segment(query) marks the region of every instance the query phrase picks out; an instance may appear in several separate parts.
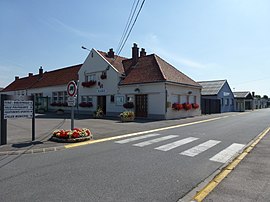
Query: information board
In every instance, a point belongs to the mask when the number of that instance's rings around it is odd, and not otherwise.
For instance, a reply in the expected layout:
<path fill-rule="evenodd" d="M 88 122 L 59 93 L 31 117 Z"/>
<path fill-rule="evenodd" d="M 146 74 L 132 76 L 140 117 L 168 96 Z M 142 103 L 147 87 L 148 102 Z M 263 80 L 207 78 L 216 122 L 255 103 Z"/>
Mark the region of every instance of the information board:
<path fill-rule="evenodd" d="M 14 100 L 4 100 L 4 119 L 22 118 L 32 118 L 33 116 L 33 101 L 31 100 L 24 101 Z"/>

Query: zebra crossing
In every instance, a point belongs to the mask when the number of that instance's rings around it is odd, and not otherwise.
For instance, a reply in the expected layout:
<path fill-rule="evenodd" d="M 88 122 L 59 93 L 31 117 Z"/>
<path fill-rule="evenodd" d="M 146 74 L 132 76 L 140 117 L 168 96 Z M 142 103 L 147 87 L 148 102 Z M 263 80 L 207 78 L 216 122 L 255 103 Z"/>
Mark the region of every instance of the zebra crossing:
<path fill-rule="evenodd" d="M 164 135 L 157 133 L 152 133 L 154 134 L 149 134 L 141 136 L 129 138 L 121 140 L 116 141 L 114 142 L 118 144 L 122 144 L 135 143 L 131 145 L 137 147 L 145 147 L 151 145 L 159 144 L 166 140 L 172 141 L 174 141 L 154 148 L 156 150 L 162 151 L 166 152 L 190 143 L 198 141 L 200 138 L 193 137 L 189 137 L 185 138 L 179 140 L 179 135 Z M 244 144 L 234 143 L 233 143 L 226 148 L 222 150 L 210 158 L 209 159 L 209 160 L 214 162 L 225 163 L 230 160 L 233 156 L 242 150 L 245 146 Z M 201 154 L 202 153 L 207 151 L 208 149 L 212 148 L 221 143 L 221 141 L 215 140 L 208 140 L 206 141 L 179 153 L 181 155 L 190 157 L 194 157 Z"/>

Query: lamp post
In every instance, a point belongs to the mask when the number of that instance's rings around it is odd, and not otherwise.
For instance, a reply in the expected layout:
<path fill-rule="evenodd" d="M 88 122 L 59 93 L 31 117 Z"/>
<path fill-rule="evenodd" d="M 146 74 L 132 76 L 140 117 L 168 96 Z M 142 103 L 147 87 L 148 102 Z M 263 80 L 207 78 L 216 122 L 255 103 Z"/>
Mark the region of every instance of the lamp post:
<path fill-rule="evenodd" d="M 81 46 L 82 49 L 87 50 L 90 52 L 90 51 L 92 51 L 87 48 L 83 46 Z"/>

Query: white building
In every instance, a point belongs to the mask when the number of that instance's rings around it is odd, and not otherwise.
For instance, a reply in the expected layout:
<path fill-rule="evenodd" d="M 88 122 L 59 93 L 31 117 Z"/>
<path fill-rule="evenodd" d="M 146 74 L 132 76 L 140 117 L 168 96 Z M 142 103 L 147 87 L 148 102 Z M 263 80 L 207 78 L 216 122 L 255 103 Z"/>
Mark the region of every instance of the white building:
<path fill-rule="evenodd" d="M 185 75 L 155 54 L 146 55 L 145 49 L 141 50 L 139 56 L 139 49 L 135 43 L 132 49 L 132 58 L 128 59 L 114 55 L 112 48 L 106 53 L 92 49 L 79 71 L 79 92 L 80 100 L 84 102 L 90 102 L 94 105 L 88 109 L 82 108 L 80 109 L 85 112 L 96 111 L 97 107 L 101 107 L 106 115 L 111 116 L 117 116 L 124 110 L 123 104 L 127 102 L 133 102 L 135 107 L 129 110 L 134 110 L 136 117 L 141 117 L 153 119 L 168 119 L 195 116 L 202 114 L 200 108 L 187 110 L 176 110 L 171 107 L 173 103 L 183 104 L 187 103 L 200 105 L 200 100 L 201 86 L 197 83 Z"/>
<path fill-rule="evenodd" d="M 81 113 L 88 114 L 92 114 L 100 107 L 106 116 L 117 116 L 126 109 L 122 106 L 127 102 L 135 107 L 128 109 L 135 112 L 136 118 L 161 119 L 169 119 L 196 116 L 201 114 L 200 104 L 201 96 L 201 86 L 190 78 L 156 55 L 154 54 L 146 55 L 145 49 L 141 49 L 139 56 L 139 49 L 135 43 L 132 49 L 132 58 L 129 59 L 115 55 L 112 48 L 106 53 L 92 49 L 83 64 L 43 73 L 42 68 L 37 76 L 30 73 L 28 77 L 20 78 L 16 77 L 15 81 L 5 88 L 1 93 L 20 95 L 29 95 L 34 94 L 38 97 L 36 101 L 38 107 L 47 110 L 56 110 L 60 108 L 68 112 L 69 108 L 66 105 L 67 98 L 66 87 L 69 81 L 74 80 L 78 82 L 78 109 Z"/>

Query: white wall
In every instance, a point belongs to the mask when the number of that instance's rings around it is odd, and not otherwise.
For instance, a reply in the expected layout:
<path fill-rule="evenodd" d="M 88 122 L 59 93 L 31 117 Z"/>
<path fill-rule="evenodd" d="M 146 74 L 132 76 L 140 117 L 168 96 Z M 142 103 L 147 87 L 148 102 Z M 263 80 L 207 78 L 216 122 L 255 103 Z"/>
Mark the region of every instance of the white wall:
<path fill-rule="evenodd" d="M 96 111 L 97 107 L 97 96 L 106 96 L 106 110 L 109 115 L 111 111 L 115 113 L 124 111 L 122 106 L 117 106 L 115 101 L 113 104 L 110 99 L 111 95 L 115 95 L 119 94 L 118 88 L 118 84 L 120 80 L 121 73 L 119 72 L 109 63 L 94 49 L 92 49 L 89 54 L 81 68 L 79 72 L 79 102 L 81 102 L 81 96 L 93 96 L 93 107 L 89 108 L 80 108 L 80 110 L 85 111 Z M 84 87 L 80 84 L 85 81 L 85 75 L 95 74 L 96 85 L 89 87 Z M 106 71 L 107 79 L 101 79 L 100 77 L 103 71 Z"/>
<path fill-rule="evenodd" d="M 135 102 L 135 95 L 138 94 L 147 94 L 148 96 L 148 117 L 151 118 L 161 118 L 161 117 L 165 118 L 165 107 L 166 103 L 165 98 L 165 84 L 163 83 L 147 83 L 149 84 L 144 84 L 124 85 L 120 86 L 120 90 L 121 94 L 127 95 L 127 96 L 132 98 L 133 102 Z M 139 93 L 134 91 L 137 87 L 140 91 Z"/>
<path fill-rule="evenodd" d="M 195 116 L 201 115 L 201 107 L 200 107 L 197 109 L 191 109 L 186 111 L 185 109 L 179 110 L 179 111 L 172 109 L 172 104 L 174 103 L 178 103 L 183 104 L 181 103 L 187 102 L 187 100 L 186 96 L 190 95 L 188 96 L 193 99 L 195 95 L 196 97 L 196 103 L 200 106 L 201 106 L 201 90 L 198 88 L 180 85 L 181 84 L 166 84 L 167 94 L 167 111 L 166 118 L 169 119 L 179 118 Z M 189 104 L 193 103 L 193 100 L 190 99 Z M 181 98 L 181 100 L 179 100 L 179 99 L 179 94 Z M 188 93 L 191 92 L 191 94 Z"/>

